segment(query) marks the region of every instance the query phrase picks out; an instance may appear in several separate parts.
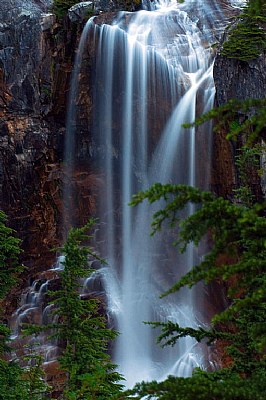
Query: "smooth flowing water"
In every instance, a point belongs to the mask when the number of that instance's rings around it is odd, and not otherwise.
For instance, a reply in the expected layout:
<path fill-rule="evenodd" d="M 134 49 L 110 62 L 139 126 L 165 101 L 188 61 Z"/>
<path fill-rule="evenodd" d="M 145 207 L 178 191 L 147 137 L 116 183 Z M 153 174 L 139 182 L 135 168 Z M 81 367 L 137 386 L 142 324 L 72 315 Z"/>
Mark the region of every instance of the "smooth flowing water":
<path fill-rule="evenodd" d="M 149 236 L 151 217 L 156 208 L 143 204 L 134 209 L 127 205 L 135 192 L 146 189 L 154 182 L 172 182 L 204 187 L 208 185 L 210 154 L 210 125 L 206 125 L 199 135 L 194 128 L 184 130 L 182 123 L 193 122 L 196 116 L 212 107 L 215 89 L 212 76 L 213 52 L 211 45 L 217 40 L 224 22 L 223 13 L 217 2 L 195 1 L 186 1 L 184 5 L 168 2 L 153 3 L 154 10 L 131 13 L 121 12 L 111 25 L 102 23 L 96 18 L 88 23 L 96 56 L 94 68 L 94 119 L 93 134 L 98 150 L 98 167 L 103 177 L 104 183 L 100 201 L 100 219 L 102 228 L 100 251 L 111 267 L 101 269 L 106 291 L 109 315 L 120 335 L 115 346 L 114 359 L 130 387 L 139 380 L 163 379 L 169 374 L 189 376 L 195 366 L 204 366 L 204 355 L 202 350 L 191 338 L 184 338 L 173 348 L 160 348 L 156 343 L 156 333 L 142 321 L 174 321 L 183 326 L 197 327 L 207 321 L 202 310 L 203 299 L 199 298 L 198 292 L 184 289 L 178 294 L 159 299 L 160 295 L 179 279 L 199 258 L 198 250 L 191 245 L 185 255 L 180 256 L 170 245 L 174 238 L 167 229 L 153 238 Z M 191 205 L 184 215 L 194 212 Z"/>

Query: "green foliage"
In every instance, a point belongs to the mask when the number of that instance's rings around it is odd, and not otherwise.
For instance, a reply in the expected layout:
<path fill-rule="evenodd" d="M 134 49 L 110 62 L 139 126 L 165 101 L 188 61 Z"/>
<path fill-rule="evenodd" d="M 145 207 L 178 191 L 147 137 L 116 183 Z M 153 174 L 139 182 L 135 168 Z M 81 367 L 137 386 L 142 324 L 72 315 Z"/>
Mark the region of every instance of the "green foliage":
<path fill-rule="evenodd" d="M 228 133 L 226 139 L 236 141 L 239 135 L 244 135 L 246 142 L 246 146 L 251 146 L 259 140 L 262 139 L 265 132 L 266 122 L 266 98 L 262 99 L 248 99 L 244 100 L 231 99 L 224 105 L 213 109 L 196 119 L 195 123 L 182 125 L 186 128 L 194 126 L 198 126 L 209 120 L 215 119 L 215 123 L 214 132 L 217 132 L 222 129 L 226 129 Z M 243 119 L 241 123 L 238 122 L 239 118 Z"/>
<path fill-rule="evenodd" d="M 108 399 L 121 390 L 122 386 L 118 383 L 123 378 L 115 371 L 116 365 L 111 363 L 107 350 L 109 341 L 113 340 L 118 335 L 115 331 L 108 329 L 106 319 L 99 309 L 99 300 L 95 298 L 85 300 L 80 296 L 81 278 L 86 276 L 94 270 L 88 268 L 88 255 L 99 258 L 90 248 L 81 245 L 82 241 L 87 241 L 90 237 L 85 234 L 95 221 L 91 220 L 85 227 L 77 229 L 71 229 L 62 251 L 65 256 L 64 269 L 60 274 L 62 289 L 54 292 L 53 301 L 56 305 L 56 312 L 60 322 L 54 326 L 55 335 L 61 342 L 65 343 L 65 347 L 59 359 L 61 367 L 67 374 L 67 380 L 63 399 L 97 399 L 101 400 Z"/>
<path fill-rule="evenodd" d="M 222 54 L 227 57 L 237 59 L 243 61 L 248 61 L 256 58 L 266 49 L 265 36 L 266 9 L 266 7 L 263 0 L 250 0 L 239 17 L 239 21 L 236 26 L 235 26 L 229 30 L 228 39 L 223 45 Z"/>
<path fill-rule="evenodd" d="M 265 33 L 263 29 L 255 23 L 245 18 L 243 18 L 242 22 L 239 22 L 235 28 L 233 28 L 229 34 L 228 40 L 224 42 L 223 47 L 222 54 L 229 58 L 237 59 L 243 61 L 248 61 L 257 58 L 262 52 L 265 48 Z"/>
<path fill-rule="evenodd" d="M 228 339 L 229 335 L 225 332 L 220 332 L 214 329 L 212 330 L 207 330 L 200 327 L 198 329 L 194 329 L 189 327 L 184 328 L 179 326 L 179 324 L 169 321 L 165 322 L 167 323 L 156 322 L 152 322 L 148 323 L 154 328 L 161 327 L 161 333 L 158 338 L 158 343 L 161 343 L 162 347 L 169 346 L 173 346 L 177 343 L 178 339 L 184 337 L 189 336 L 195 338 L 199 342 L 208 337 L 208 344 L 210 344 L 218 338 L 221 339 Z"/>
<path fill-rule="evenodd" d="M 239 175 L 240 184 L 239 188 L 234 190 L 235 198 L 240 200 L 242 203 L 248 207 L 251 207 L 255 201 L 255 197 L 253 193 L 252 182 L 254 176 L 259 177 L 263 172 L 260 166 L 260 160 L 265 150 L 265 146 L 258 144 L 251 148 L 245 146 L 240 149 L 238 154 L 235 158 L 235 164 L 237 168 Z"/>
<path fill-rule="evenodd" d="M 4 324 L 0 322 L 0 400 L 38 400 L 42 399 L 47 387 L 43 381 L 41 371 L 39 358 L 31 354 L 30 359 L 36 361 L 35 365 L 31 366 L 26 369 L 21 368 L 17 362 L 13 361 L 7 361 L 4 357 L 9 350 L 8 344 L 10 340 L 10 329 Z M 16 283 L 17 274 L 24 269 L 19 265 L 19 261 L 18 257 L 20 253 L 20 240 L 14 237 L 14 231 L 6 225 L 7 219 L 4 213 L 0 211 L 0 295 L 2 301 L 9 291 Z"/>
<path fill-rule="evenodd" d="M 27 349 L 24 347 L 27 351 L 27 355 L 23 356 L 21 360 L 26 361 L 28 366 L 25 368 L 23 368 L 22 376 L 24 385 L 26 386 L 27 392 L 27 398 L 34 400 L 39 400 L 44 398 L 44 395 L 49 393 L 51 388 L 47 385 L 44 379 L 44 373 L 42 367 L 43 361 L 43 357 L 38 354 L 38 344 L 33 345 L 29 345 Z"/>
<path fill-rule="evenodd" d="M 0 300 L 3 299 L 10 289 L 15 285 L 16 281 L 16 276 L 22 269 L 19 265 L 18 260 L 18 256 L 20 252 L 20 248 L 19 247 L 20 243 L 19 239 L 14 237 L 14 231 L 6 225 L 7 219 L 6 215 L 0 210 L 0 283 L 1 281 L 0 290 Z"/>
<path fill-rule="evenodd" d="M 31 360 L 36 359 L 36 364 L 27 368 L 22 369 L 15 361 L 7 361 L 0 359 L 0 400 L 40 400 L 44 398 L 45 393 L 47 393 L 48 387 L 43 380 L 41 366 L 41 362 L 38 358 L 33 356 Z"/>
<path fill-rule="evenodd" d="M 59 324 L 53 324 L 54 335 L 66 345 L 60 358 L 60 365 L 67 375 L 66 387 L 64 393 L 64 399 L 97 399 L 101 400 L 109 399 L 120 391 L 122 387 L 118 382 L 123 379 L 115 370 L 116 366 L 111 363 L 107 350 L 109 341 L 114 339 L 118 333 L 106 328 L 106 320 L 99 310 L 99 299 L 82 300 L 80 293 L 81 278 L 86 276 L 93 271 L 87 268 L 88 255 L 98 258 L 88 247 L 81 246 L 81 242 L 90 239 L 85 233 L 94 222 L 90 221 L 84 228 L 71 230 L 62 251 L 65 256 L 64 269 L 61 273 L 61 290 L 53 293 L 56 310 L 59 320 Z M 43 381 L 42 360 L 31 348 L 23 359 L 30 365 L 26 368 L 22 368 L 14 361 L 7 361 L 0 358 L 0 385 L 1 389 L 0 400 L 23 400 L 27 399 L 34 400 L 42 399 L 49 388 Z M 13 231 L 5 225 L 6 219 L 4 214 L 0 212 L 0 261 L 2 284 L 0 293 L 3 298 L 15 281 L 15 274 L 21 270 L 18 265 L 19 241 L 13 237 Z M 0 324 L 0 354 L 3 355 L 8 349 L 8 343 L 10 331 L 4 324 Z M 28 326 L 26 334 L 39 333 L 44 327 Z"/>
<path fill-rule="evenodd" d="M 241 378 L 238 374 L 228 370 L 223 370 L 210 373 L 197 369 L 191 378 L 180 378 L 169 376 L 164 382 L 157 382 L 155 381 L 147 383 L 144 382 L 137 384 L 133 390 L 127 392 L 127 398 L 138 399 L 181 400 L 205 400 L 209 399 L 214 400 L 263 400 L 265 393 L 265 382 L 266 374 L 262 370 L 254 371 L 250 377 L 246 379 Z M 134 398 L 129 396 L 134 394 Z"/>
<path fill-rule="evenodd" d="M 20 252 L 19 243 L 20 245 L 20 240 L 14 237 L 14 231 L 6 225 L 7 221 L 6 215 L 0 210 L 0 283 L 0 301 L 4 299 L 4 298 L 12 287 L 16 282 L 16 275 L 23 269 L 19 266 L 18 257 Z M 1 358 L 8 349 L 8 344 L 10 332 L 9 328 L 4 324 L 0 322 L 0 356 Z M 4 360 L 1 364 L 2 371 L 0 371 L 1 376 L 4 381 L 5 371 L 8 371 L 8 364 Z M 12 371 L 13 371 L 13 366 L 11 367 Z"/>
<path fill-rule="evenodd" d="M 254 180 L 263 174 L 263 167 L 260 166 L 260 162 L 265 151 L 265 147 L 264 142 L 266 130 L 266 98 L 261 99 L 249 99 L 243 100 L 231 99 L 225 104 L 208 112 L 197 118 L 195 122 L 182 125 L 186 128 L 193 126 L 198 126 L 209 120 L 215 120 L 214 132 L 227 132 L 226 138 L 235 142 L 241 137 L 241 141 L 246 144 L 237 150 L 237 154 L 235 158 L 235 164 L 237 168 L 239 180 L 239 187 L 234 190 L 235 198 L 239 200 L 248 207 L 252 205 L 256 199 L 253 193 L 253 189 Z"/>
<path fill-rule="evenodd" d="M 124 0 L 120 2 L 121 8 L 122 6 L 125 11 L 135 11 L 141 7 L 141 0 Z"/>
<path fill-rule="evenodd" d="M 0 322 L 0 357 L 9 350 L 8 344 L 10 333 L 10 329 L 4 324 Z"/>
<path fill-rule="evenodd" d="M 53 10 L 56 15 L 59 19 L 63 18 L 67 13 L 68 9 L 79 2 L 80 1 L 74 0 L 54 0 L 53 3 Z"/>
<path fill-rule="evenodd" d="M 266 390 L 265 356 L 266 334 L 265 316 L 266 312 L 265 272 L 266 268 L 266 202 L 262 204 L 254 204 L 249 207 L 234 204 L 213 194 L 182 185 L 169 185 L 154 184 L 149 190 L 139 193 L 133 197 L 132 205 L 136 205 L 146 199 L 151 203 L 164 199 L 165 207 L 154 214 L 152 225 L 152 235 L 159 230 L 167 220 L 171 227 L 179 224 L 179 237 L 176 243 L 183 253 L 190 242 L 198 245 L 203 237 L 207 235 L 213 245 L 200 264 L 194 267 L 166 292 L 163 297 L 185 286 L 191 287 L 202 280 L 208 283 L 218 279 L 226 284 L 230 283 L 228 293 L 231 303 L 227 309 L 214 317 L 210 329 L 183 327 L 171 322 L 163 323 L 153 323 L 154 327 L 160 326 L 163 330 L 158 340 L 164 345 L 174 345 L 179 338 L 188 335 L 199 341 L 207 339 L 209 344 L 221 340 L 226 344 L 225 350 L 231 360 L 231 366 L 216 372 L 205 372 L 197 370 L 192 378 L 183 378 L 169 377 L 163 382 L 141 383 L 126 395 L 137 395 L 137 398 L 143 398 L 192 400 L 210 398 L 216 400 L 229 400 L 262 399 Z M 181 219 L 181 211 L 190 203 L 197 205 L 195 213 L 184 220 Z M 228 261 L 218 263 L 219 259 Z M 251 157 L 248 151 L 247 158 Z"/>
<path fill-rule="evenodd" d="M 17 363 L 13 362 L 8 362 L 4 360 L 0 359 L 0 389 L 1 387 L 0 396 L 0 400 L 24 400 L 29 398 L 25 381 L 23 379 L 22 371 L 21 367 L 19 367 Z"/>

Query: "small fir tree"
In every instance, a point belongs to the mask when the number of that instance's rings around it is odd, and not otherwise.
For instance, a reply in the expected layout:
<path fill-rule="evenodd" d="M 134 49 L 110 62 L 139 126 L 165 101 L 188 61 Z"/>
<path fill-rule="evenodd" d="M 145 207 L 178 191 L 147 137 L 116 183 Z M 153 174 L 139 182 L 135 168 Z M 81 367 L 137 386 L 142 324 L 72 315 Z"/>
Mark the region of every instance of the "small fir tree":
<path fill-rule="evenodd" d="M 82 228 L 71 229 L 62 251 L 65 256 L 64 269 L 60 274 L 61 282 L 61 289 L 53 293 L 53 301 L 56 306 L 56 312 L 60 322 L 54 326 L 56 337 L 65 344 L 63 352 L 59 359 L 62 369 L 66 372 L 67 378 L 63 398 L 69 400 L 86 399 L 91 400 L 95 399 L 102 400 L 109 399 L 120 391 L 123 386 L 119 383 L 122 378 L 120 374 L 115 371 L 116 366 L 110 361 L 110 357 L 107 351 L 109 341 L 114 340 L 117 335 L 115 331 L 107 328 L 106 317 L 99 310 L 100 301 L 94 297 L 86 301 L 80 296 L 81 278 L 89 275 L 93 270 L 88 268 L 88 255 L 99 258 L 89 247 L 80 245 L 91 237 L 84 233 L 93 226 L 94 221 L 90 220 L 88 224 Z"/>
<path fill-rule="evenodd" d="M 238 18 L 238 23 L 234 26 L 229 28 L 228 35 L 228 39 L 224 42 L 222 52 L 223 55 L 229 58 L 237 59 L 241 61 L 248 61 L 257 58 L 266 48 L 265 24 L 266 20 L 266 5 L 264 0 L 249 0 Z"/>
<path fill-rule="evenodd" d="M 20 240 L 14 236 L 14 231 L 6 225 L 7 221 L 6 215 L 0 210 L 0 283 L 1 281 L 0 290 L 0 301 L 4 298 L 10 289 L 15 285 L 16 281 L 17 273 L 21 272 L 22 268 L 19 264 L 18 257 L 20 253 Z"/>
<path fill-rule="evenodd" d="M 11 332 L 7 325 L 1 321 L 2 315 L 2 309 L 0 309 L 0 396 L 0 400 L 39 400 L 43 398 L 43 395 L 48 389 L 42 379 L 42 373 L 39 358 L 36 364 L 25 369 L 20 366 L 17 360 L 8 360 L 9 345 Z M 0 210 L 0 298 L 0 302 L 4 300 L 10 289 L 16 284 L 17 276 L 24 268 L 19 265 L 20 244 L 20 240 L 14 236 L 14 231 L 6 225 L 7 221 L 6 215 Z M 30 359 L 36 358 L 35 356 Z"/>

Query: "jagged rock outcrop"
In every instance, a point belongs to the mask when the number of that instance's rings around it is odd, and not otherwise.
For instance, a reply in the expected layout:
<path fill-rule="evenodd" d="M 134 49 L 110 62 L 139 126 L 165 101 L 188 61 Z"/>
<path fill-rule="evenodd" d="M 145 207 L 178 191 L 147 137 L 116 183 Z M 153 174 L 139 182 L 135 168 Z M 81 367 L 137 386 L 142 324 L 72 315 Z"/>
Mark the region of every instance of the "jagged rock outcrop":
<path fill-rule="evenodd" d="M 0 15 L 2 23 L 0 25 L 0 58 L 1 86 L 2 92 L 0 97 L 1 101 L 0 105 L 2 110 L 15 111 L 21 113 L 27 113 L 31 112 L 38 113 L 41 109 L 41 104 L 45 97 L 41 95 L 41 85 L 46 83 L 48 79 L 46 70 L 41 68 L 43 53 L 41 48 L 42 44 L 41 37 L 41 21 L 43 13 L 47 11 L 48 1 L 43 1 L 3 0 L 0 7 Z"/>
<path fill-rule="evenodd" d="M 68 11 L 68 16 L 71 22 L 79 22 L 87 17 L 91 11 L 92 12 L 94 9 L 94 2 L 90 1 L 84 1 L 86 2 L 81 2 L 71 7 Z"/>
<path fill-rule="evenodd" d="M 123 1 L 115 0 L 95 0 L 91 1 L 86 1 L 78 2 L 68 9 L 68 17 L 71 22 L 78 23 L 88 19 L 91 15 L 98 15 L 102 13 L 108 13 L 121 10 L 126 11 L 136 11 L 143 8 L 150 9 L 150 5 L 142 5 L 140 0 L 121 0 Z"/>

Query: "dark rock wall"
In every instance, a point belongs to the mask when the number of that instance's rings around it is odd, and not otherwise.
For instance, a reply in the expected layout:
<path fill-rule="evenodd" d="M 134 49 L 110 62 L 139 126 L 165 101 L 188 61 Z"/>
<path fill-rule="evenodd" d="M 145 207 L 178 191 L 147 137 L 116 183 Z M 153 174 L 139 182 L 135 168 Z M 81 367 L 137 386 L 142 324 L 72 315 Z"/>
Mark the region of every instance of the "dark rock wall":
<path fill-rule="evenodd" d="M 47 8 L 44 4 L 44 2 L 15 0 L 2 0 L 0 8 L 0 64 L 2 80 L 1 107 L 6 110 L 21 113 L 38 113 L 40 110 L 40 82 L 42 79 L 40 67 L 42 56 L 41 41 L 41 15 Z"/>
<path fill-rule="evenodd" d="M 29 268 L 23 276 L 21 285 L 27 286 L 28 277 L 34 278 L 42 271 L 51 267 L 55 260 L 55 253 L 50 251 L 61 243 L 65 234 L 64 227 L 68 221 L 63 221 L 63 193 L 66 182 L 75 195 L 73 212 L 76 224 L 84 224 L 95 210 L 95 193 L 100 184 L 99 176 L 94 172 L 89 172 L 87 159 L 92 153 L 92 145 L 86 136 L 91 123 L 90 113 L 91 103 L 89 84 L 87 77 L 90 66 L 89 55 L 85 64 L 86 74 L 81 73 L 82 94 L 77 101 L 79 108 L 78 146 L 75 151 L 76 166 L 71 179 L 67 174 L 67 166 L 63 164 L 66 129 L 66 116 L 71 74 L 80 37 L 85 21 L 72 22 L 67 18 L 59 22 L 49 10 L 50 0 L 3 0 L 0 5 L 0 208 L 6 212 L 9 218 L 9 225 L 16 230 L 22 241 L 22 262 Z M 13 301 L 11 308 L 17 307 Z"/>
<path fill-rule="evenodd" d="M 61 237 L 62 191 L 64 176 L 62 168 L 65 127 L 65 115 L 70 76 L 80 28 L 76 25 L 69 27 L 67 23 L 62 27 L 57 24 L 53 15 L 48 13 L 49 0 L 2 0 L 0 7 L 0 169 L 0 207 L 9 215 L 9 224 L 15 229 L 23 240 L 23 250 L 22 261 L 31 268 L 31 275 L 52 265 L 54 254 L 49 250 L 59 243 Z"/>
<path fill-rule="evenodd" d="M 265 98 L 266 94 L 266 54 L 261 55 L 257 60 L 247 62 L 230 59 L 218 54 L 215 61 L 214 68 L 214 77 L 216 89 L 216 106 L 222 106 L 231 99 L 235 99 L 244 100 L 248 98 Z M 226 198 L 233 199 L 233 190 L 239 187 L 239 183 L 237 167 L 235 163 L 235 158 L 238 149 L 243 145 L 245 138 L 239 137 L 237 142 L 231 142 L 226 139 L 227 131 L 221 128 L 213 137 L 213 155 L 211 185 L 212 190 L 217 194 Z M 216 305 L 216 311 L 224 309 L 227 305 L 227 299 L 226 295 L 228 287 L 222 287 L 217 283 L 213 283 L 210 287 L 211 299 L 211 303 Z M 217 344 L 211 356 L 217 365 L 228 367 L 230 366 L 231 360 L 225 351 L 226 343 L 222 342 Z M 253 193 L 257 200 L 261 200 L 263 196 L 261 179 L 258 174 L 254 174 L 250 171 L 251 176 L 249 177 L 252 184 Z M 230 264 L 234 261 L 226 255 L 217 260 L 218 264 Z M 239 115 L 240 121 L 248 117 L 247 115 Z M 207 304 L 208 309 L 210 304 Z"/>
<path fill-rule="evenodd" d="M 260 56 L 258 59 L 247 62 L 227 58 L 219 54 L 216 58 L 214 69 L 214 74 L 217 90 L 216 98 L 218 106 L 224 104 L 229 100 L 233 98 L 244 100 L 248 98 L 264 98 L 266 93 L 266 58 L 265 54 Z"/>
<path fill-rule="evenodd" d="M 244 100 L 248 98 L 256 98 L 261 99 L 265 97 L 266 93 L 266 54 L 262 54 L 258 59 L 247 62 L 230 59 L 218 54 L 215 61 L 214 68 L 214 75 L 216 90 L 216 106 L 222 106 L 231 99 L 235 99 Z M 222 130 L 214 135 L 213 158 L 212 183 L 212 188 L 217 194 L 228 198 L 232 197 L 232 190 L 239 186 L 238 177 L 238 172 L 235 165 L 234 160 L 238 148 L 243 145 L 245 138 L 240 137 L 236 143 L 230 142 L 225 138 L 228 132 Z M 254 193 L 259 200 L 262 196 L 261 182 L 259 176 L 254 176 L 252 179 Z M 239 115 L 240 119 L 248 118 L 248 115 Z"/>

